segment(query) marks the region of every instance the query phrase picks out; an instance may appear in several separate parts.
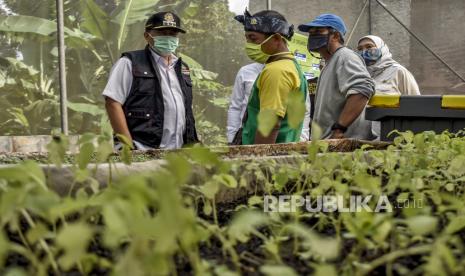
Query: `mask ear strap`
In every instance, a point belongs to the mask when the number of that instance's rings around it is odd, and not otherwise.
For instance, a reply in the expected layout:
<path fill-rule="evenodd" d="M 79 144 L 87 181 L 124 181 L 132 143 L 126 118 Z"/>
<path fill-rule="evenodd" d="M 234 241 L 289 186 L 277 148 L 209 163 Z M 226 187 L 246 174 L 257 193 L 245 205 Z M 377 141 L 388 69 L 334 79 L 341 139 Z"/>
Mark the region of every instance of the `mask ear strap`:
<path fill-rule="evenodd" d="M 313 54 L 314 53 L 310 51 L 310 55 L 315 58 L 321 60 L 322 58 L 323 57 L 319 57 Z"/>
<path fill-rule="evenodd" d="M 293 25 L 289 26 L 288 36 L 287 34 L 286 38 L 289 40 L 291 40 L 295 32 L 294 31 L 294 25 Z"/>
<path fill-rule="evenodd" d="M 277 34 L 275 33 L 276 34 L 272 34 L 261 43 L 260 45 L 262 45 L 266 43 L 275 35 Z"/>
<path fill-rule="evenodd" d="M 153 45 L 155 43 L 155 39 L 151 34 L 147 32 L 148 36 L 152 39 Z"/>
<path fill-rule="evenodd" d="M 329 46 L 330 42 L 329 44 L 330 40 L 329 42 L 330 38 L 330 36 L 334 33 L 332 28 L 331 27 L 327 36 L 327 40 L 326 47 L 327 52 L 331 55 L 330 49 Z"/>
<path fill-rule="evenodd" d="M 331 28 L 330 27 L 329 32 L 327 38 L 327 52 L 331 55 L 333 54 L 330 52 L 329 45 L 330 44 L 329 41 L 332 34 L 338 33 L 335 29 Z"/>

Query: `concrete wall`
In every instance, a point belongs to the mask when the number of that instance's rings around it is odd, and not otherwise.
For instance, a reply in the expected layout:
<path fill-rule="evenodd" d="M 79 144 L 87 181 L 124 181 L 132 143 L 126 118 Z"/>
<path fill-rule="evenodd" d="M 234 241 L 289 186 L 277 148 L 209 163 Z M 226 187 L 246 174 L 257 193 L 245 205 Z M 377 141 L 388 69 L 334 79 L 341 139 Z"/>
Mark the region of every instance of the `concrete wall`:
<path fill-rule="evenodd" d="M 52 136 L 44 135 L 37 135 L 35 136 L 0 136 L 0 153 L 8 153 L 23 152 L 21 153 L 32 152 L 43 153 L 48 151 L 47 146 L 52 140 Z M 79 149 L 78 143 L 79 139 L 79 135 L 72 135 L 68 136 L 69 142 L 69 148 L 71 153 L 77 153 Z"/>
<path fill-rule="evenodd" d="M 406 25 L 410 28 L 465 77 L 465 21 L 463 17 L 465 13 L 465 0 L 381 0 L 386 6 L 390 10 Z M 460 81 L 422 46 L 374 0 L 371 0 L 371 28 L 372 34 L 382 37 L 390 48 L 395 59 L 409 69 L 417 79 L 423 94 L 465 94 L 465 84 L 459 85 Z M 322 13 L 334 13 L 340 15 L 344 20 L 350 32 L 364 4 L 365 0 L 272 0 L 272 8 L 284 14 L 290 22 L 296 25 L 308 21 Z M 348 47 L 354 47 L 359 38 L 369 33 L 369 13 L 367 10 L 363 15 Z M 266 5 L 264 0 L 250 0 L 250 7 L 253 12 L 265 9 Z"/>
<path fill-rule="evenodd" d="M 424 41 L 440 55 L 447 62 L 463 76 L 465 77 L 465 0 L 415 0 L 412 4 L 412 27 Z M 417 41 L 413 40 L 410 46 L 411 60 L 412 60 L 411 69 L 426 92 L 437 94 L 465 93 L 465 85 L 452 88 L 462 82 L 445 67 L 423 47 Z"/>
<path fill-rule="evenodd" d="M 365 0 L 272 0 L 272 9 L 276 10 L 284 14 L 288 20 L 296 26 L 302 23 L 310 21 L 321 13 L 333 13 L 342 17 L 345 22 L 348 29 L 347 38 L 352 30 L 357 19 L 364 5 Z M 369 25 L 369 12 L 371 9 L 372 20 L 372 30 L 373 34 L 383 37 L 388 44 L 392 44 L 393 51 L 395 58 L 404 64 L 409 65 L 409 47 L 410 41 L 408 33 L 402 30 L 400 26 L 373 0 L 372 1 L 371 8 L 367 7 L 360 20 L 351 40 L 348 44 L 352 48 L 356 47 L 359 38 L 368 34 L 370 30 Z M 411 0 L 384 0 L 384 2 L 394 13 L 400 17 L 405 24 L 410 25 L 410 12 Z M 252 13 L 266 8 L 265 1 L 261 0 L 251 0 L 250 2 Z"/>
<path fill-rule="evenodd" d="M 408 32 L 387 13 L 376 1 L 372 0 L 372 7 L 371 11 L 372 19 L 372 34 L 381 37 L 389 47 L 395 60 L 396 60 L 408 68 L 410 67 L 410 46 L 411 38 Z M 383 2 L 389 10 L 401 20 L 401 22 L 411 28 L 411 0 L 383 0 Z"/>

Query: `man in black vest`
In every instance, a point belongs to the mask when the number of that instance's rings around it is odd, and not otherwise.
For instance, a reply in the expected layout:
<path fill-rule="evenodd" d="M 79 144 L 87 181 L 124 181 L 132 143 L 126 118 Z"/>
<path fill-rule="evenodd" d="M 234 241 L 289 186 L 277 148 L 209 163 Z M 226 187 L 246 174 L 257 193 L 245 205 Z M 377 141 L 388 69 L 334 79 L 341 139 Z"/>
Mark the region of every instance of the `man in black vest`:
<path fill-rule="evenodd" d="M 144 37 L 148 44 L 145 49 L 123 53 L 121 57 L 112 68 L 107 85 L 103 93 L 106 102 L 105 106 L 115 133 L 126 136 L 133 144 L 136 149 L 142 150 L 157 149 L 176 149 L 184 145 L 198 142 L 192 107 L 192 83 L 188 66 L 179 58 L 174 55 L 179 42 L 178 33 L 186 33 L 181 27 L 180 17 L 171 12 L 160 12 L 151 16 L 146 23 Z"/>

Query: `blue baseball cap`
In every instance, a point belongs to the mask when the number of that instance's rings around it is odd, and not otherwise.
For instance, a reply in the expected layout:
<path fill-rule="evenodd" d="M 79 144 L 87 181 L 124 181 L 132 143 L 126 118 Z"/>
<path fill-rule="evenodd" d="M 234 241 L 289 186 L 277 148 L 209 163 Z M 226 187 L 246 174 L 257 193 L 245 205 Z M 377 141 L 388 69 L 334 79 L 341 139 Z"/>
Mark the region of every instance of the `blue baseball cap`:
<path fill-rule="evenodd" d="M 304 24 L 298 26 L 299 31 L 304 32 L 308 32 L 310 28 L 315 27 L 330 27 L 334 29 L 340 33 L 343 37 L 346 33 L 347 29 L 344 22 L 339 16 L 332 14 L 322 14 L 318 16 L 314 19 L 314 20 L 308 23 Z"/>

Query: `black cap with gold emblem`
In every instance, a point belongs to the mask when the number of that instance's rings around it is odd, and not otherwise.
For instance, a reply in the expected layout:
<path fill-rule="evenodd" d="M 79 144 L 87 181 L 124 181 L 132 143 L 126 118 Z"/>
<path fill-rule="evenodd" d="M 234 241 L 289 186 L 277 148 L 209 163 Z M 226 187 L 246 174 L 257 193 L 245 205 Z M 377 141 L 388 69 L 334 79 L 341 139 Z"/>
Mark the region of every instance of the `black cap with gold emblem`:
<path fill-rule="evenodd" d="M 147 21 L 145 26 L 145 30 L 147 31 L 155 29 L 162 29 L 167 28 L 176 29 L 182 33 L 186 33 L 186 31 L 185 30 L 181 28 L 181 21 L 180 19 L 175 13 L 171 12 L 160 12 L 151 16 Z"/>

